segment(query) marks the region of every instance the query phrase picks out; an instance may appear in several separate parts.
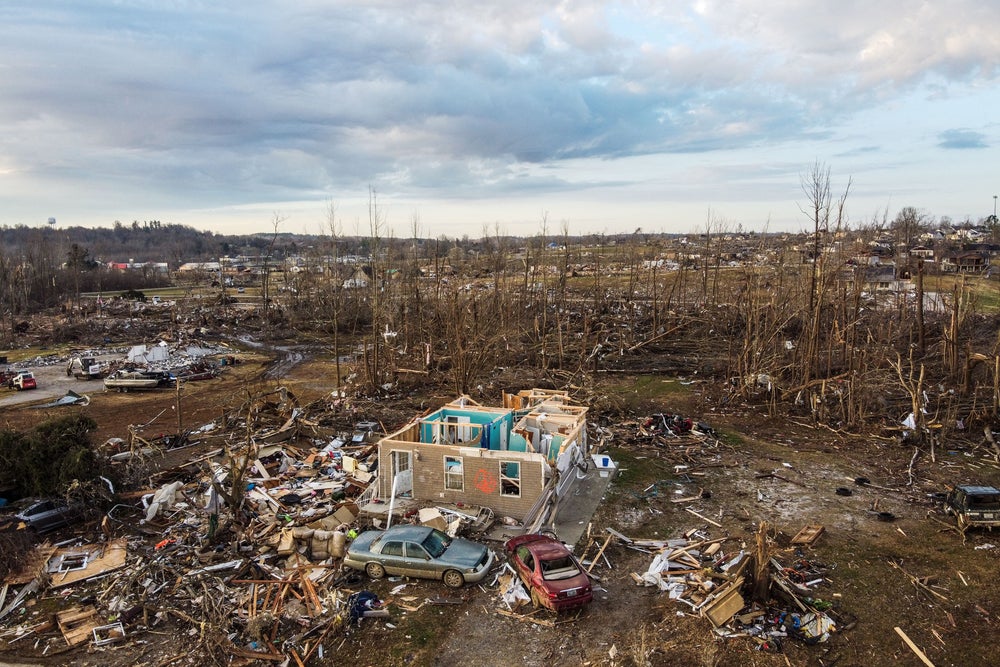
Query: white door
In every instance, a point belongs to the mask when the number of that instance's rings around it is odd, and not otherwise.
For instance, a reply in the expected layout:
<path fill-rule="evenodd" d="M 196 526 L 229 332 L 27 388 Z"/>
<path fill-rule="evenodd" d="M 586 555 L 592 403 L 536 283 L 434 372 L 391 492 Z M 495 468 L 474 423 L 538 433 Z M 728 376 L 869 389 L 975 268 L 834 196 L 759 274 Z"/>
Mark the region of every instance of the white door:
<path fill-rule="evenodd" d="M 453 444 L 458 444 L 466 442 L 472 439 L 471 419 L 470 417 L 460 416 L 449 416 L 445 419 L 448 425 L 446 431 L 446 442 Z"/>
<path fill-rule="evenodd" d="M 412 495 L 412 488 L 413 472 L 411 466 L 411 453 L 408 451 L 399 451 L 395 450 L 391 452 L 393 477 L 397 495 Z"/>

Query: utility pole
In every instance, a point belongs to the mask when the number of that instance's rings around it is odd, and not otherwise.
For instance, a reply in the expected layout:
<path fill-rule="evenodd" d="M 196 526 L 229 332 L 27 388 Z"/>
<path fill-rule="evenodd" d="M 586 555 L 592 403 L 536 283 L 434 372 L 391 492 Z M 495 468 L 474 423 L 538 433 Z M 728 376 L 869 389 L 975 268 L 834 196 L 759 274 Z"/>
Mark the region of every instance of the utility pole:
<path fill-rule="evenodd" d="M 181 381 L 179 377 L 175 377 L 175 404 L 177 427 L 177 435 L 179 439 L 182 432 L 181 394 L 180 390 L 181 388 Z"/>

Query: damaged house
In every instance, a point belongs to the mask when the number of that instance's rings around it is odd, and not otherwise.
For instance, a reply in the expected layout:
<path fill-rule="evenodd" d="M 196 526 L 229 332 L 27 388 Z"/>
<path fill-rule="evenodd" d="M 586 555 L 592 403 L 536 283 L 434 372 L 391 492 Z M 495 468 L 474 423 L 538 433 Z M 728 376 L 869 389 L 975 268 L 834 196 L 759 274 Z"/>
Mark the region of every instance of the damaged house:
<path fill-rule="evenodd" d="M 534 389 L 503 395 L 503 407 L 485 407 L 465 395 L 416 420 L 378 441 L 378 475 L 357 503 L 362 510 L 380 511 L 431 504 L 488 507 L 495 515 L 512 518 L 527 526 L 539 526 L 554 519 L 559 499 L 566 495 L 576 478 L 574 467 L 582 464 L 588 454 L 585 416 L 588 409 L 571 403 L 566 392 Z"/>

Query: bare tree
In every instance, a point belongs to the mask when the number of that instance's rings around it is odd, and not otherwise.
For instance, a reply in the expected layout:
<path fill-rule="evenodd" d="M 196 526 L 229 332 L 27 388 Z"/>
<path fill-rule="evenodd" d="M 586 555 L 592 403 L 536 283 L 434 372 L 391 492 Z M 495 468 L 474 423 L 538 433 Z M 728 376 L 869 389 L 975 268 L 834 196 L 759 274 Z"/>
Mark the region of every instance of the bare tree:
<path fill-rule="evenodd" d="M 340 336 L 342 301 L 342 286 L 339 276 L 339 240 L 342 234 L 340 224 L 337 218 L 336 203 L 331 200 L 327 203 L 326 218 L 326 230 L 328 234 L 332 264 L 327 267 L 326 283 L 328 291 L 329 307 L 333 340 L 333 351 L 335 362 L 335 387 L 339 392 L 342 376 L 340 363 L 341 359 Z"/>
<path fill-rule="evenodd" d="M 74 299 L 76 307 L 79 308 L 80 304 L 80 280 L 82 272 L 88 268 L 89 257 L 89 251 L 81 246 L 77 243 L 72 243 L 67 254 L 67 269 L 71 272 L 74 282 Z"/>
<path fill-rule="evenodd" d="M 809 215 L 813 224 L 813 229 L 808 259 L 811 264 L 808 305 L 807 334 L 801 364 L 802 373 L 801 384 L 806 387 L 818 371 L 821 345 L 822 326 L 826 312 L 826 290 L 828 286 L 827 259 L 827 246 L 830 236 L 831 220 L 838 230 L 844 222 L 844 208 L 851 184 L 850 179 L 840 198 L 834 203 L 831 192 L 830 169 L 817 161 L 810 172 L 801 178 L 801 187 L 806 199 L 806 206 L 800 206 L 800 210 Z"/>
<path fill-rule="evenodd" d="M 891 224 L 891 228 L 895 235 L 896 242 L 904 245 L 907 249 L 911 247 L 918 236 L 928 225 L 928 217 L 912 206 L 908 206 L 901 209 Z"/>
<path fill-rule="evenodd" d="M 262 309 L 264 328 L 264 334 L 265 340 L 270 339 L 271 329 L 271 256 L 273 252 L 278 235 L 280 225 L 286 219 L 276 212 L 274 212 L 271 223 L 273 231 L 270 241 L 262 258 L 261 290 L 262 294 Z"/>
<path fill-rule="evenodd" d="M 390 362 L 388 345 L 391 337 L 395 332 L 391 331 L 387 312 L 388 300 L 387 268 L 384 244 L 386 232 L 385 214 L 380 207 L 375 189 L 370 186 L 368 206 L 370 268 L 372 274 L 366 291 L 369 305 L 370 319 L 370 331 L 363 352 L 364 377 L 367 387 L 372 391 L 376 391 L 394 377 L 394 371 Z"/>
<path fill-rule="evenodd" d="M 496 294 L 489 294 L 483 297 L 476 291 L 464 291 L 452 285 L 447 306 L 442 309 L 440 328 L 444 335 L 450 355 L 450 373 L 454 390 L 460 394 L 469 393 L 473 383 L 485 372 L 498 364 L 498 352 L 501 348 L 505 333 L 499 325 L 503 304 Z"/>

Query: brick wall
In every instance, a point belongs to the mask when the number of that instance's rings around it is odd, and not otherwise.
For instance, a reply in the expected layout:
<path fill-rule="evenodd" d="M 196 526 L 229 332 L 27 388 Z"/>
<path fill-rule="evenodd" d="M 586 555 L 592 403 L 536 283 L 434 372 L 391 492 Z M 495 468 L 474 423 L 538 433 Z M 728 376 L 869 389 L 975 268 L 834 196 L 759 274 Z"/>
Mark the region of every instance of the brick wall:
<path fill-rule="evenodd" d="M 492 451 L 474 448 L 395 441 L 383 442 L 380 450 L 379 477 L 384 489 L 391 489 L 392 451 L 410 450 L 413 470 L 413 498 L 430 503 L 452 504 L 459 503 L 489 507 L 499 516 L 509 516 L 519 520 L 525 517 L 545 488 L 544 471 L 549 465 L 540 454 Z M 500 492 L 500 461 L 512 461 L 520 463 L 520 497 L 502 496 Z M 445 489 L 445 456 L 453 456 L 462 459 L 464 491 Z"/>

